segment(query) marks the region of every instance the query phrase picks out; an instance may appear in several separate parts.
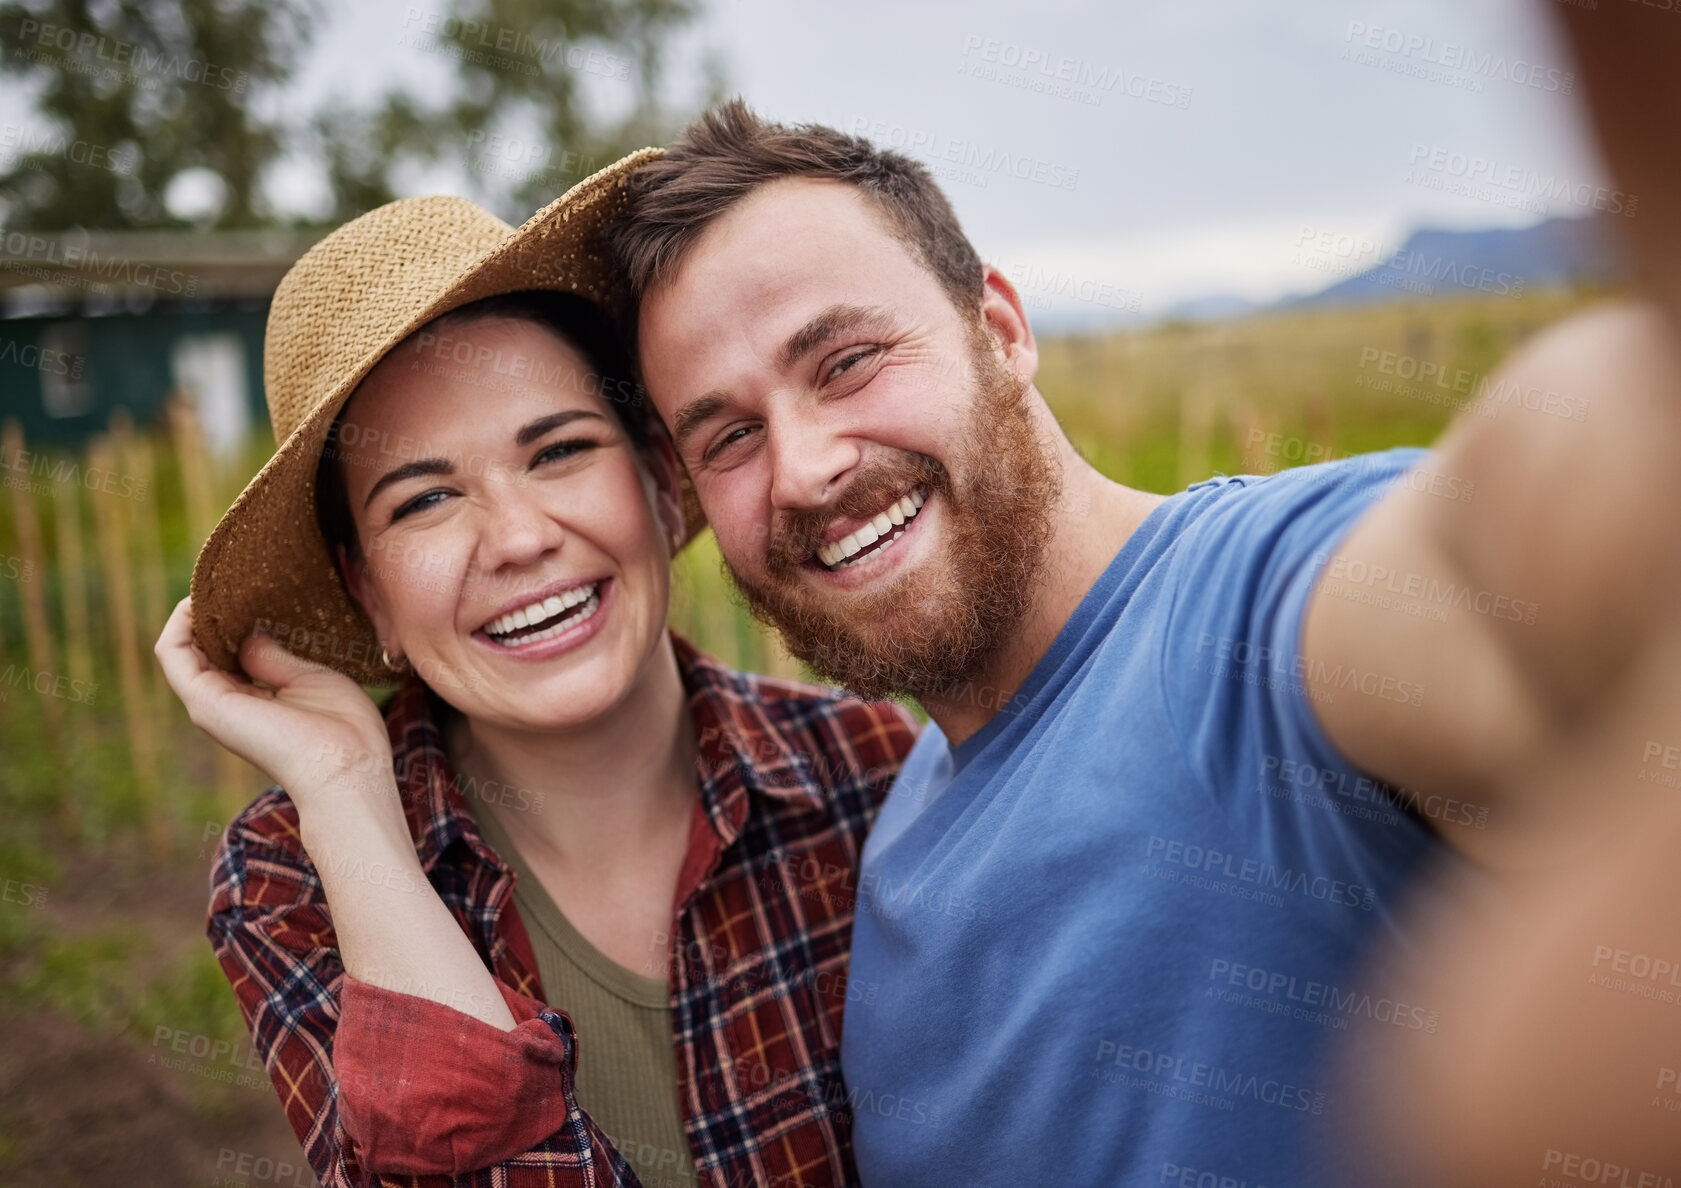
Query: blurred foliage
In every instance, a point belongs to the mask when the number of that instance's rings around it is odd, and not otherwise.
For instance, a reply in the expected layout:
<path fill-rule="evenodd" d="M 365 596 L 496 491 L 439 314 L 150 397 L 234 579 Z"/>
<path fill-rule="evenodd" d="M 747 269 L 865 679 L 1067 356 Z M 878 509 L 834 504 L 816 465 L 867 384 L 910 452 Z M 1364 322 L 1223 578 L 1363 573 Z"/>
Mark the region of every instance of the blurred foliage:
<path fill-rule="evenodd" d="M 120 0 L 116 3 L 90 3 L 86 0 L 13 0 L 0 6 L 0 41 L 6 52 L 0 71 L 36 89 L 36 108 L 51 130 L 41 142 L 25 140 L 0 182 L 6 226 L 31 229 L 156 227 L 182 225 L 163 205 L 170 184 L 190 170 L 207 170 L 221 181 L 224 196 L 210 225 L 247 228 L 264 221 L 259 189 L 264 169 L 282 151 L 285 128 L 251 110 L 254 94 L 287 81 L 297 65 L 317 10 L 314 0 Z"/>
<path fill-rule="evenodd" d="M 394 197 L 392 166 L 396 163 L 434 161 L 446 155 L 464 160 L 482 202 L 515 221 L 584 177 L 637 147 L 670 139 L 686 112 L 667 111 L 660 97 L 667 42 L 699 12 L 692 0 L 462 0 L 450 7 L 408 8 L 401 33 L 408 48 L 452 61 L 456 85 L 444 101 L 424 105 L 404 93 L 390 94 L 374 112 L 318 115 L 312 127 L 332 180 L 337 222 Z M 613 119 L 590 108 L 585 91 L 590 83 L 624 101 L 625 111 Z M 709 60 L 696 107 L 723 97 L 721 70 Z"/>
<path fill-rule="evenodd" d="M 404 170 L 445 160 L 462 164 L 474 197 L 514 221 L 630 149 L 668 138 L 688 112 L 666 110 L 661 91 L 668 42 L 697 14 L 693 0 L 441 0 L 430 6 L 407 6 L 392 34 L 401 52 L 419 55 L 439 82 L 419 96 L 394 88 L 360 109 L 334 95 L 317 111 L 298 111 L 285 93 L 316 38 L 331 27 L 332 13 L 321 0 L 8 0 L 0 5 L 0 74 L 33 94 L 40 127 L 12 128 L 0 159 L 0 226 L 23 229 L 243 228 L 283 221 L 265 198 L 265 179 L 282 160 L 311 162 L 331 197 L 323 220 L 334 225 L 401 195 Z M 720 71 L 708 60 L 696 106 L 721 96 Z M 184 183 L 197 194 L 193 208 L 166 206 L 171 187 Z"/>

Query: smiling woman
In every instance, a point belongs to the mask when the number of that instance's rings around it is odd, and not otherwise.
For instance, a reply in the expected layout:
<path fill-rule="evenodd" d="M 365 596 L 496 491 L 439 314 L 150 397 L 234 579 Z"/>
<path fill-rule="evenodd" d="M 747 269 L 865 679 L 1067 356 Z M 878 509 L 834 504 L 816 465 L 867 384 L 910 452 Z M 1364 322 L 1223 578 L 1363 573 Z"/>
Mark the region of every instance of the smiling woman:
<path fill-rule="evenodd" d="M 913 740 L 912 718 L 896 706 L 729 671 L 667 629 L 671 557 L 689 536 L 676 454 L 637 386 L 606 311 L 616 283 L 591 256 L 586 228 L 613 203 L 611 170 L 512 231 L 458 199 L 395 202 L 338 229 L 293 268 L 272 307 L 264 367 L 279 450 L 214 531 L 155 652 L 195 723 L 276 781 L 229 826 L 215 856 L 208 933 L 312 1169 L 326 1186 L 419 1175 L 511 1185 L 732 1182 L 855 1183 L 839 1045 L 859 853 L 865 832 Z M 260 630 L 264 620 L 314 625 L 283 645 Z M 383 712 L 358 683 L 401 682 Z"/>

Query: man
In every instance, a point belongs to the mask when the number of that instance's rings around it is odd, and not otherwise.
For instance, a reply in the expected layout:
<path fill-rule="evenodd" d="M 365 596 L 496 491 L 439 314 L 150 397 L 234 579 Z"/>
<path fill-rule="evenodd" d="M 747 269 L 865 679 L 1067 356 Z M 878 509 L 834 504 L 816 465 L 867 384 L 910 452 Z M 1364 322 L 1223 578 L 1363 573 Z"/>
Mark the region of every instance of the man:
<path fill-rule="evenodd" d="M 1441 1043 L 1440 1013 L 1360 979 L 1377 942 L 1399 935 L 1400 896 L 1432 856 L 1487 870 L 1520 853 L 1526 824 L 1569 808 L 1566 790 L 1546 802 L 1503 779 L 1517 761 L 1611 688 L 1667 614 L 1677 568 L 1674 501 L 1651 498 L 1681 461 L 1681 413 L 1666 392 L 1668 344 L 1656 315 L 1634 306 L 1599 310 L 1538 336 L 1496 377 L 1494 415 L 1463 418 L 1432 451 L 1398 450 L 1259 478 L 1214 479 L 1167 499 L 1108 482 L 1073 451 L 1033 383 L 1037 348 L 1017 294 L 999 271 L 982 265 L 924 169 L 833 130 L 766 124 L 736 103 L 709 114 L 641 172 L 614 241 L 641 300 L 636 326 L 644 375 L 740 588 L 802 660 L 863 694 L 914 694 L 932 716 L 865 849 L 851 975 L 874 999 L 849 1001 L 843 1046 L 860 1171 L 870 1186 L 956 1183 L 1312 1185 L 1351 1182 L 1337 1160 L 1357 1119 L 1352 1095 L 1333 1078 L 1333 1042 L 1393 1029 Z"/>

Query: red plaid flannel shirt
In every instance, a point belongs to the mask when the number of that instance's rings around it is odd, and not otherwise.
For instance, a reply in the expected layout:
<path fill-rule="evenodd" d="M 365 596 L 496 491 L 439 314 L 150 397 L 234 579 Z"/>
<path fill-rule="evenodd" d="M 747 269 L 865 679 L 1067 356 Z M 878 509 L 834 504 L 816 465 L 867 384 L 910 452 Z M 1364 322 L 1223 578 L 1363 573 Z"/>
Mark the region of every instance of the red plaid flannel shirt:
<path fill-rule="evenodd" d="M 297 811 L 282 788 L 270 788 L 229 825 L 215 857 L 207 930 L 305 1155 L 328 1188 L 380 1183 L 533 1186 L 635 1185 L 637 1176 L 575 1100 L 572 1076 L 580 1042 L 562 1008 L 544 1001 L 534 954 L 511 897 L 514 874 L 481 839 L 445 754 L 430 690 L 412 676 L 384 711 L 410 828 L 426 877 L 482 954 L 518 1024 L 508 1033 L 439 1003 L 346 976 L 321 882 L 299 839 Z M 700 798 L 674 916 L 669 985 L 681 1108 L 700 1183 L 709 1186 L 854 1184 L 850 1109 L 838 1062 L 860 851 L 874 814 L 914 739 L 914 719 L 892 703 L 866 703 L 802 684 L 735 673 L 673 635 L 701 749 Z"/>

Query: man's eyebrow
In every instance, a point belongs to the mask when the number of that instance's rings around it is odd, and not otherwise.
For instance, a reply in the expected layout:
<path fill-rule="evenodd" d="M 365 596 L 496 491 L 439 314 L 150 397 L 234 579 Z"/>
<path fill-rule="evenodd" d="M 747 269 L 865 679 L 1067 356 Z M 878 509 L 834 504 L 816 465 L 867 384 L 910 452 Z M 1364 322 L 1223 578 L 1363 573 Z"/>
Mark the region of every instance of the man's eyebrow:
<path fill-rule="evenodd" d="M 695 399 L 679 409 L 673 419 L 673 443 L 676 450 L 681 452 L 688 438 L 728 403 L 728 397 L 723 392 L 715 390 Z"/>
<path fill-rule="evenodd" d="M 454 474 L 453 462 L 443 458 L 425 458 L 406 463 L 393 469 L 382 476 L 375 482 L 365 500 L 364 507 L 368 507 L 379 492 L 390 485 L 415 477 Z M 519 446 L 527 445 L 555 429 L 579 419 L 603 419 L 600 414 L 590 410 L 572 409 L 549 414 L 532 421 L 519 429 L 515 436 L 515 444 Z"/>
<path fill-rule="evenodd" d="M 836 304 L 822 311 L 786 339 L 780 351 L 779 363 L 785 370 L 792 367 L 812 351 L 837 334 L 857 329 L 861 326 L 881 323 L 887 317 L 883 309 L 847 304 Z"/>

